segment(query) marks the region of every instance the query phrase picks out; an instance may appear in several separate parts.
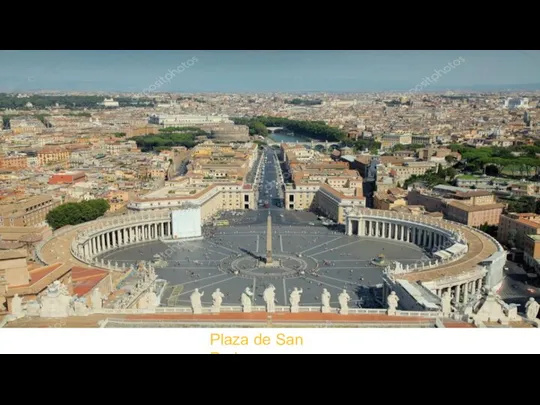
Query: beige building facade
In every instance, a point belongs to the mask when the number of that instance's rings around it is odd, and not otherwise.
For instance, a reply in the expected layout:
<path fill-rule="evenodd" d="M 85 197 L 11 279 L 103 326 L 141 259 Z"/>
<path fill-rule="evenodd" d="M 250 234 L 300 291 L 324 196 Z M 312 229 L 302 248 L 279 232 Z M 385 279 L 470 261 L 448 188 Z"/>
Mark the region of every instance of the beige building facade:
<path fill-rule="evenodd" d="M 37 227 L 46 225 L 46 217 L 49 212 L 61 204 L 51 196 L 44 195 L 20 199 L 6 204 L 0 204 L 0 227 Z"/>
<path fill-rule="evenodd" d="M 518 249 L 523 250 L 529 235 L 540 235 L 540 215 L 529 213 L 525 213 L 521 214 L 517 213 L 510 213 L 501 216 L 498 230 L 497 239 L 502 243 L 507 245 L 512 244 Z"/>

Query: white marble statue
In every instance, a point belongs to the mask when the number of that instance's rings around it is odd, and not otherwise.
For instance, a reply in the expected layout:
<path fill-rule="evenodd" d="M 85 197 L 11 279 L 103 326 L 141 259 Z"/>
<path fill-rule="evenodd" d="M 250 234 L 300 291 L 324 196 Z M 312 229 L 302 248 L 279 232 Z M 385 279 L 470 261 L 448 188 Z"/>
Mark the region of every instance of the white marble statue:
<path fill-rule="evenodd" d="M 531 297 L 525 306 L 527 319 L 532 321 L 537 319 L 538 314 L 540 310 L 540 304 L 537 303 L 535 299 Z"/>
<path fill-rule="evenodd" d="M 252 312 L 252 306 L 253 294 L 248 286 L 244 291 L 241 296 L 241 303 L 243 308 L 243 312 L 248 313 Z"/>
<path fill-rule="evenodd" d="M 160 303 L 159 297 L 157 295 L 155 291 L 150 291 L 148 294 L 148 308 L 150 309 L 154 309 L 158 307 L 159 307 Z"/>
<path fill-rule="evenodd" d="M 263 294 L 263 298 L 266 304 L 266 308 L 268 313 L 274 313 L 275 311 L 275 305 L 276 301 L 275 294 L 275 288 L 273 285 L 269 285 L 265 290 Z"/>
<path fill-rule="evenodd" d="M 340 306 L 340 314 L 344 315 L 348 315 L 348 311 L 349 309 L 348 305 L 351 298 L 345 289 L 340 293 L 338 299 Z"/>
<path fill-rule="evenodd" d="M 28 302 L 26 308 L 27 308 L 26 312 L 27 316 L 32 317 L 39 317 L 40 315 L 41 307 L 38 301 L 34 300 Z"/>
<path fill-rule="evenodd" d="M 204 292 L 199 292 L 199 288 L 196 288 L 193 292 L 190 297 L 191 304 L 194 314 L 202 314 L 202 304 L 201 299 L 204 295 Z"/>
<path fill-rule="evenodd" d="M 92 291 L 91 298 L 92 309 L 97 310 L 99 310 L 103 308 L 103 298 L 100 290 L 96 288 Z"/>
<path fill-rule="evenodd" d="M 321 297 L 321 301 L 322 307 L 321 309 L 322 313 L 330 313 L 331 311 L 330 302 L 331 298 L 331 294 L 329 292 L 326 288 L 324 288 Z"/>
<path fill-rule="evenodd" d="M 399 274 L 403 272 L 403 267 L 401 263 L 396 261 L 395 264 L 395 268 L 394 270 L 396 274 Z"/>
<path fill-rule="evenodd" d="M 157 275 L 155 269 L 155 267 L 151 264 L 150 264 L 148 269 L 148 273 L 151 281 L 153 281 L 157 279 Z"/>
<path fill-rule="evenodd" d="M 11 305 L 11 311 L 10 311 L 12 315 L 18 318 L 24 317 L 23 301 L 21 297 L 17 294 L 14 294 L 16 295 L 12 298 Z"/>
<path fill-rule="evenodd" d="M 41 308 L 40 317 L 47 318 L 61 318 L 68 317 L 72 312 L 72 298 L 68 295 L 67 288 L 57 280 L 50 285 L 47 289 L 46 295 L 41 298 Z"/>
<path fill-rule="evenodd" d="M 155 310 L 159 305 L 159 300 L 155 292 L 154 291 L 150 291 L 146 293 L 145 293 L 142 298 L 138 301 L 137 305 L 138 309 L 151 310 Z"/>
<path fill-rule="evenodd" d="M 147 270 L 147 269 L 146 265 L 144 261 L 139 261 L 137 264 L 137 271 L 142 272 L 146 272 Z"/>
<path fill-rule="evenodd" d="M 452 304 L 452 298 L 451 294 L 447 291 L 442 294 L 441 301 L 441 309 L 444 316 L 448 316 L 450 315 L 452 311 L 452 307 L 451 302 Z"/>
<path fill-rule="evenodd" d="M 77 299 L 72 302 L 73 315 L 78 316 L 87 316 L 91 313 L 90 312 L 89 308 L 88 308 L 84 299 Z"/>
<path fill-rule="evenodd" d="M 68 288 L 63 284 L 64 283 L 58 282 L 58 288 L 61 295 L 66 296 L 70 296 L 70 294 Z"/>
<path fill-rule="evenodd" d="M 301 294 L 303 293 L 303 289 L 300 289 L 300 290 L 296 287 L 294 287 L 294 289 L 291 293 L 289 299 L 291 307 L 291 312 L 296 313 L 300 312 L 299 311 L 299 306 L 301 298 Z"/>
<path fill-rule="evenodd" d="M 395 315 L 397 312 L 397 310 L 399 302 L 399 298 L 394 290 L 393 290 L 387 298 L 388 311 L 388 315 Z"/>
<path fill-rule="evenodd" d="M 212 312 L 216 313 L 220 313 L 222 303 L 225 296 L 220 290 L 218 287 L 212 295 L 213 302 L 212 311 Z"/>

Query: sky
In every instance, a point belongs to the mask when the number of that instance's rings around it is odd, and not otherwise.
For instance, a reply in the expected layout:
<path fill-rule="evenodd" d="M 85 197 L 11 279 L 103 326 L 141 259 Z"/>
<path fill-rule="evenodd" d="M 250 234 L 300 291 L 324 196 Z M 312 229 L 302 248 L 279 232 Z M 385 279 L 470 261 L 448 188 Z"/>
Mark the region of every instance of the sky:
<path fill-rule="evenodd" d="M 398 50 L 369 51 L 243 50 L 192 50 L 188 51 L 142 50 L 66 50 L 58 51 L 0 50 L 0 91 L 9 92 L 34 91 L 34 90 L 136 92 L 309 92 L 407 91 L 419 85 L 426 90 L 442 90 L 479 89 L 483 86 L 502 87 L 540 83 L 540 50 L 489 51 L 455 50 L 416 51 Z M 187 66 L 169 74 L 169 81 L 150 87 L 159 79 L 183 63 Z M 421 84 L 424 78 L 433 75 L 437 69 L 441 72 L 434 82 Z M 454 67 L 443 69 L 450 63 L 454 63 Z"/>

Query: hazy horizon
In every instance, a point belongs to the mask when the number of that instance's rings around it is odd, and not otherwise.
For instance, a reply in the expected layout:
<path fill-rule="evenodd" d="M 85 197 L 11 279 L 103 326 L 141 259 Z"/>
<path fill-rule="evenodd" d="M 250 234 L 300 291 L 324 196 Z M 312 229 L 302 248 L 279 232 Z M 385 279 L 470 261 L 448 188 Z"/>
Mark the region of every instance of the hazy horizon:
<path fill-rule="evenodd" d="M 516 90 L 540 90 L 540 50 L 497 51 L 255 51 L 152 51 L 146 50 L 92 51 L 0 51 L 0 92 L 49 91 L 70 92 L 132 92 L 149 94 L 163 92 L 196 93 L 305 93 L 406 92 L 415 88 L 422 92 L 457 90 L 493 91 Z"/>

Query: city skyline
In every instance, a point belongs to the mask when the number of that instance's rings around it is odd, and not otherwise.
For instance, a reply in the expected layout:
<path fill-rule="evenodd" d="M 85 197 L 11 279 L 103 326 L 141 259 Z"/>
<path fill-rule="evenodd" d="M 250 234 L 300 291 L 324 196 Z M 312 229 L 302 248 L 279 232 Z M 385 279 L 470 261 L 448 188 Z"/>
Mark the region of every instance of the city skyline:
<path fill-rule="evenodd" d="M 540 81 L 537 74 L 540 61 L 540 51 L 289 51 L 122 51 L 0 51 L 0 92 L 46 91 L 113 92 L 133 92 L 137 93 L 170 92 L 203 93 L 323 92 L 336 93 L 410 91 L 432 92 L 450 90 L 540 90 Z"/>

